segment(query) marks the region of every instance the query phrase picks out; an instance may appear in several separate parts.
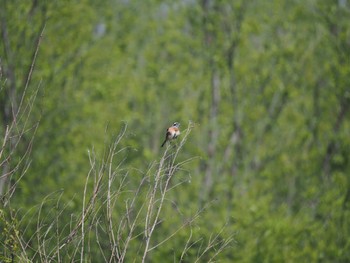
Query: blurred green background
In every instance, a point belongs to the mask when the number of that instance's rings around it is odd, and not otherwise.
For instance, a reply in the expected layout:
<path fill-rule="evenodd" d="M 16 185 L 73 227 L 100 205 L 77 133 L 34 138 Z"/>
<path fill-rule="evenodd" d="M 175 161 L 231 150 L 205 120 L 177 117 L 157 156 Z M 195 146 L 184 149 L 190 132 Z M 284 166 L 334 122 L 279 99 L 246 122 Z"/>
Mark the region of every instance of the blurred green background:
<path fill-rule="evenodd" d="M 39 35 L 43 32 L 32 78 L 25 97 L 27 101 L 38 91 L 29 120 L 33 125 L 39 121 L 31 149 L 29 169 L 17 184 L 11 199 L 11 209 L 19 209 L 18 215 L 25 215 L 21 225 L 29 225 L 24 234 L 29 239 L 33 234 L 30 230 L 32 209 L 48 197 L 66 208 L 60 217 L 63 225 L 68 224 L 72 216 L 80 212 L 85 181 L 90 168 L 88 151 L 93 149 L 100 158 L 115 136 L 126 125 L 126 132 L 119 146 L 124 149 L 117 158 L 128 174 L 128 185 L 135 189 L 152 163 L 161 157 L 165 129 L 175 121 L 181 122 L 183 131 L 191 121 L 195 125 L 179 155 L 180 161 L 189 160 L 173 180 L 182 183 L 167 197 L 181 207 L 180 220 L 207 206 L 196 222 L 195 233 L 199 239 L 209 240 L 211 235 L 226 226 L 222 235 L 233 235 L 235 241 L 216 258 L 221 262 L 350 262 L 350 114 L 350 4 L 348 0 L 240 1 L 225 0 L 139 1 L 124 0 L 40 1 L 1 0 L 1 39 L 0 43 L 1 69 L 1 139 L 5 134 L 6 126 L 11 120 L 11 111 L 23 92 Z M 186 230 L 152 252 L 149 262 L 179 261 L 177 251 L 185 245 L 187 238 Z M 165 211 L 162 229 L 156 233 L 159 238 L 171 228 L 174 220 L 171 209 Z M 19 159 L 28 147 L 29 141 L 24 139 L 16 152 Z M 9 186 L 2 182 L 2 195 Z M 190 249 L 187 262 L 193 262 Z M 19 172 L 9 182 L 18 180 Z"/>

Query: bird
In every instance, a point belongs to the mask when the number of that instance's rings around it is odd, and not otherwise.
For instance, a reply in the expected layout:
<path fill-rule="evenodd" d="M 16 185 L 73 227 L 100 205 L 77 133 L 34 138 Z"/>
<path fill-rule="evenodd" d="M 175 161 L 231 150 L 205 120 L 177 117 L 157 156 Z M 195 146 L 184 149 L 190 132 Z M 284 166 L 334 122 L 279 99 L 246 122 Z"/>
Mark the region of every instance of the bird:
<path fill-rule="evenodd" d="M 166 130 L 166 134 L 165 139 L 161 146 L 162 147 L 164 146 L 166 142 L 171 140 L 174 139 L 180 135 L 180 131 L 179 129 L 180 123 L 176 122 L 174 122 L 173 125 Z"/>

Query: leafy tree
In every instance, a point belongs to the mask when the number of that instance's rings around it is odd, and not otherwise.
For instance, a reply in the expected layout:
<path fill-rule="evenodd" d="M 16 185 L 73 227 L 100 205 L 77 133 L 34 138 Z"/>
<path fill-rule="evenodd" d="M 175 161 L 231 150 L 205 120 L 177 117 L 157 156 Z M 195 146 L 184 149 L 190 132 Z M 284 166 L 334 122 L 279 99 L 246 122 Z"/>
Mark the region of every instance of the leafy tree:
<path fill-rule="evenodd" d="M 1 242 L 18 244 L 21 250 L 11 249 L 21 259 L 45 261 L 49 255 L 57 258 L 62 255 L 53 251 L 62 251 L 71 258 L 88 260 L 109 259 L 131 261 L 134 254 L 139 261 L 161 261 L 170 256 L 177 261 L 208 261 L 214 258 L 223 261 L 323 261 L 342 262 L 349 261 L 349 202 L 350 198 L 349 161 L 349 36 L 350 28 L 348 24 L 349 6 L 348 1 L 209 1 L 85 1 L 76 2 L 66 1 L 40 2 L 6 1 L 0 11 L 2 39 L 0 104 L 3 145 L 0 154 L 2 174 L 0 185 L 3 198 L 2 226 L 10 226 Z M 181 122 L 182 133 L 191 130 L 182 146 L 181 139 L 167 150 L 182 148 L 177 157 L 177 169 L 166 188 L 155 180 L 164 149 L 160 147 L 166 127 L 175 121 Z M 159 218 L 144 207 L 155 209 L 166 191 L 166 196 Z M 41 251 L 40 255 L 22 248 L 21 240 Z M 156 224 L 150 240 L 144 225 L 152 226 L 151 221 Z M 23 233 L 23 239 L 12 239 L 13 233 Z M 165 174 L 172 166 L 167 162 L 161 171 Z M 11 260 L 10 246 L 3 257 Z M 232 240 L 233 232 L 236 244 L 225 250 Z M 47 239 L 44 229 L 54 238 Z M 29 107 L 20 107 L 23 93 L 23 103 Z M 13 127 L 9 134 L 6 127 Z M 117 148 L 112 148 L 117 139 Z"/>

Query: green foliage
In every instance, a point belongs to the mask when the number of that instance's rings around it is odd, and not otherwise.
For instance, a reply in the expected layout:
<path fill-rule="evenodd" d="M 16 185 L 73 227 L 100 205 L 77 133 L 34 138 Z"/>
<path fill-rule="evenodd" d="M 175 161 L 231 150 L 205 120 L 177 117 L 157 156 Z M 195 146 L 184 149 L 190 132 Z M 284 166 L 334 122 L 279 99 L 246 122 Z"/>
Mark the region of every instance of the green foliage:
<path fill-rule="evenodd" d="M 12 262 L 16 258 L 19 253 L 19 248 L 20 244 L 19 237 L 20 237 L 18 227 L 18 223 L 16 219 L 11 215 L 7 215 L 5 211 L 2 208 L 0 211 L 0 222 L 1 236 L 0 243 L 2 248 L 3 248 L 1 252 L 0 253 L 0 258 L 1 262 Z"/>
<path fill-rule="evenodd" d="M 156 247 L 147 256 L 147 261 L 158 262 L 166 260 L 193 262 L 209 262 L 212 258 L 224 262 L 298 262 L 303 261 L 350 262 L 349 216 L 350 188 L 349 170 L 350 48 L 349 1 L 154 1 L 85 1 L 5 1 L 1 9 L 0 74 L 1 138 L 5 137 L 7 124 L 23 93 L 25 102 L 32 102 L 37 86 L 39 91 L 28 120 L 13 120 L 20 133 L 20 145 L 14 152 L 10 141 L 1 142 L 0 163 L 3 175 L 9 167 L 30 167 L 12 171 L 8 189 L 13 189 L 10 203 L 3 202 L 1 213 L 2 241 L 1 261 L 11 261 L 11 256 L 24 260 L 42 261 L 60 244 L 63 252 L 72 258 L 91 262 L 112 257 L 113 232 L 125 245 L 131 226 L 117 230 L 125 222 L 131 200 L 135 200 L 135 211 L 140 211 L 125 261 L 141 261 L 146 242 L 144 231 L 148 203 L 163 151 L 160 147 L 166 127 L 174 121 L 180 121 L 184 132 L 190 120 L 195 124 L 177 158 L 179 169 L 171 179 L 172 190 L 167 193 L 150 245 Z M 79 223 L 88 201 L 93 199 L 95 203 L 86 215 L 85 230 L 71 240 L 65 239 Z M 24 89 L 40 33 L 45 28 L 28 90 Z M 113 192 L 113 212 L 108 218 L 107 195 L 108 189 Z M 110 156 L 111 148 L 124 128 L 115 159 Z M 98 194 L 94 199 L 96 180 L 100 174 L 104 174 Z M 108 161 L 112 162 L 113 184 L 108 186 Z M 40 124 L 31 143 L 32 132 L 26 131 L 40 119 Z M 108 224 L 111 217 L 115 224 L 111 229 Z M 36 249 L 31 242 L 35 238 L 38 242 Z M 154 196 L 160 201 L 161 191 Z M 32 155 L 24 154 L 30 148 Z"/>

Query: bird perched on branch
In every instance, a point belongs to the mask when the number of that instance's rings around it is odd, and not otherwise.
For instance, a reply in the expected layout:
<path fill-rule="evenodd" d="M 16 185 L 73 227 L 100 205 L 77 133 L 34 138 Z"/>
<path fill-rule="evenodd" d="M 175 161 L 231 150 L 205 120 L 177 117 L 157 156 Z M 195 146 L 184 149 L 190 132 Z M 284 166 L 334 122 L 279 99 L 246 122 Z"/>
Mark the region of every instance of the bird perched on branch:
<path fill-rule="evenodd" d="M 167 141 L 170 141 L 180 135 L 180 131 L 179 129 L 180 123 L 176 122 L 174 122 L 172 126 L 167 129 L 165 139 L 162 145 L 160 146 L 163 147 Z"/>

